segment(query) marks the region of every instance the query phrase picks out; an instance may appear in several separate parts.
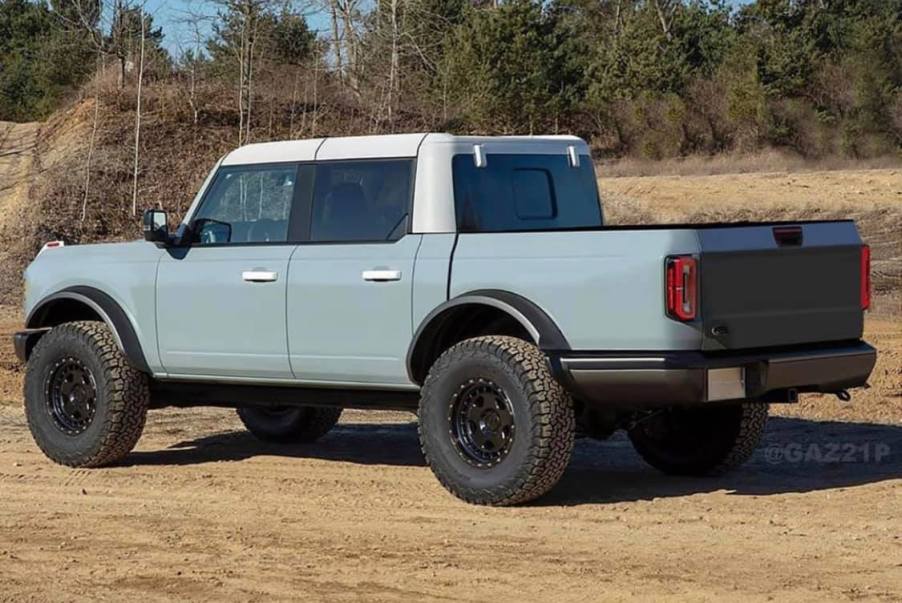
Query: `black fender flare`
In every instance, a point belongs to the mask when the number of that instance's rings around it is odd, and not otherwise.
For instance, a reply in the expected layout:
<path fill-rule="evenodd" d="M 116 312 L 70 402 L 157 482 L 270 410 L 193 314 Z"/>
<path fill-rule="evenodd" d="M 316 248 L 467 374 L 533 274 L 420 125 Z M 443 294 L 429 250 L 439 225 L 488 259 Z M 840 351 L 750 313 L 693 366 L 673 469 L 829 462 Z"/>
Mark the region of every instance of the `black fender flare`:
<path fill-rule="evenodd" d="M 503 290 L 486 289 L 471 291 L 445 301 L 434 309 L 422 320 L 413 337 L 406 358 L 406 365 L 409 378 L 415 383 L 421 383 L 422 379 L 418 377 L 417 361 L 429 348 L 429 334 L 435 331 L 445 318 L 452 314 L 454 308 L 466 305 L 479 305 L 492 307 L 502 311 L 518 322 L 529 334 L 540 350 L 548 352 L 566 351 L 571 349 L 569 343 L 555 322 L 538 305 L 521 295 Z"/>
<path fill-rule="evenodd" d="M 72 300 L 85 305 L 100 317 L 110 329 L 119 348 L 134 367 L 149 374 L 151 373 L 133 325 L 123 309 L 111 296 L 101 290 L 87 286 L 72 286 L 51 294 L 43 299 L 30 311 L 26 321 L 26 329 L 37 329 L 55 326 L 45 322 L 48 312 L 56 302 L 63 300 Z"/>

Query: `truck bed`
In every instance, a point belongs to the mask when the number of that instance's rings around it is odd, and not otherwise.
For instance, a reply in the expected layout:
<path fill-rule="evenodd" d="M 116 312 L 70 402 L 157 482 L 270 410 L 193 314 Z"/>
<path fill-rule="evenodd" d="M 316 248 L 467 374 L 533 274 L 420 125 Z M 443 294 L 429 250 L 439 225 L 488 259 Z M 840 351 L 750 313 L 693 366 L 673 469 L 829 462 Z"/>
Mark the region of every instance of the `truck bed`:
<path fill-rule="evenodd" d="M 532 231 L 460 235 L 453 255 L 450 296 L 481 289 L 504 289 L 524 296 L 536 303 L 558 324 L 573 350 L 740 350 L 859 339 L 862 335 L 861 280 L 861 241 L 853 221 L 801 221 L 757 223 L 628 225 L 558 230 L 552 232 Z M 699 304 L 697 319 L 683 323 L 666 316 L 664 298 L 664 264 L 670 255 L 691 255 L 698 260 Z"/>

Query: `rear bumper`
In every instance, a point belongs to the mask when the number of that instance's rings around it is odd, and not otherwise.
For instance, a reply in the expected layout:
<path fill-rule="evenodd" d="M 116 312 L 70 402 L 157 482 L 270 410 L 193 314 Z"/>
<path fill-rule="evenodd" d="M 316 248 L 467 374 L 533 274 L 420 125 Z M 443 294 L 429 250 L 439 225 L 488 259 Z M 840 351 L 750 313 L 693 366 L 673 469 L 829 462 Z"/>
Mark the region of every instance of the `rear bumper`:
<path fill-rule="evenodd" d="M 876 361 L 876 350 L 863 341 L 836 344 L 726 353 L 682 352 L 601 353 L 565 353 L 549 355 L 549 362 L 556 377 L 577 399 L 594 404 L 641 406 L 649 407 L 734 400 L 757 399 L 788 402 L 799 392 L 836 392 L 865 385 Z"/>

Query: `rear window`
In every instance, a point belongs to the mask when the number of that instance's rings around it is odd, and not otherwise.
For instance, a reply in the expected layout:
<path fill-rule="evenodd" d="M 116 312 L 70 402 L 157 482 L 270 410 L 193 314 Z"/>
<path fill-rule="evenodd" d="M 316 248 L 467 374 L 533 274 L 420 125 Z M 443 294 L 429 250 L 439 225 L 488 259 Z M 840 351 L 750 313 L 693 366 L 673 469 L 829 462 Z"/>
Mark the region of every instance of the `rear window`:
<path fill-rule="evenodd" d="M 581 156 L 580 167 L 571 167 L 567 155 L 488 154 L 485 167 L 477 168 L 472 154 L 455 155 L 452 162 L 455 205 L 459 232 L 490 232 L 569 229 L 602 226 L 601 212 L 592 162 L 588 156 Z"/>

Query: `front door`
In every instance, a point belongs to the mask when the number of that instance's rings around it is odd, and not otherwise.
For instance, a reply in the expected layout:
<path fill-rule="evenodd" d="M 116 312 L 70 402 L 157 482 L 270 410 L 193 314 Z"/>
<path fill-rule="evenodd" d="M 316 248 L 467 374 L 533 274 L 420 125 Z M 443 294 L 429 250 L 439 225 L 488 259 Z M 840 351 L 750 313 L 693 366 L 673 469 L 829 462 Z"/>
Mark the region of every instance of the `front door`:
<path fill-rule="evenodd" d="M 413 161 L 408 159 L 381 160 L 329 161 L 317 165 L 312 207 L 309 240 L 298 247 L 290 262 L 287 311 L 290 360 L 295 377 L 304 382 L 380 385 L 409 385 L 404 361 L 412 335 L 411 302 L 414 260 L 422 236 L 407 234 L 412 190 Z"/>
<path fill-rule="evenodd" d="M 157 309 L 158 339 L 162 364 L 168 374 L 219 377 L 288 379 L 292 377 L 288 358 L 285 299 L 287 287 L 289 260 L 296 246 L 292 241 L 291 217 L 298 178 L 309 179 L 305 167 L 284 164 L 264 166 L 240 166 L 221 168 L 192 220 L 195 235 L 190 247 L 171 249 L 160 262 L 157 279 Z"/>

